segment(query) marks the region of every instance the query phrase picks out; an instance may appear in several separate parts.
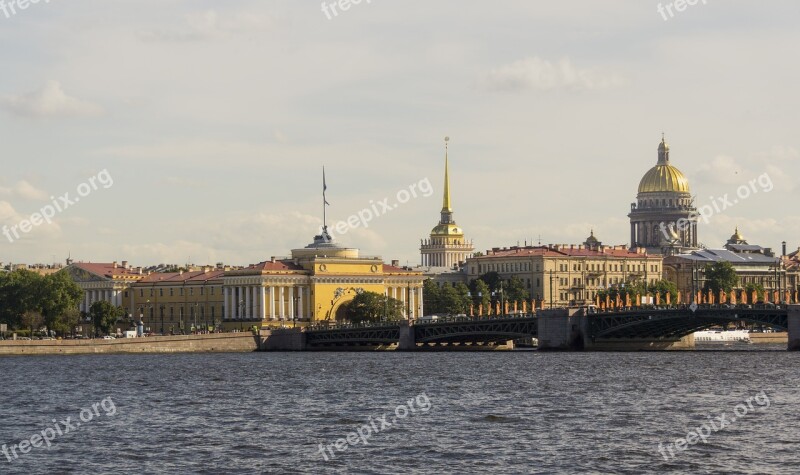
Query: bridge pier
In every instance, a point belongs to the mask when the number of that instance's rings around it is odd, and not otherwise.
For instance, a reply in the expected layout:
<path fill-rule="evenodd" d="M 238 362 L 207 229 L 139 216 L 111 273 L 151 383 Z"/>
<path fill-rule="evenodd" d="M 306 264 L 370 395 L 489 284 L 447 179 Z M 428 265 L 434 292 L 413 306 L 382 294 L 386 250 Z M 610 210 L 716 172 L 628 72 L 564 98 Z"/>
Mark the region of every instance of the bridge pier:
<path fill-rule="evenodd" d="M 304 351 L 306 348 L 306 335 L 298 328 L 296 329 L 285 329 L 261 330 L 260 335 L 260 351 Z"/>
<path fill-rule="evenodd" d="M 566 350 L 579 351 L 587 348 L 589 343 L 588 320 L 583 314 L 582 309 L 571 308 L 569 309 L 551 309 L 541 310 L 538 315 L 538 330 L 539 350 Z"/>
<path fill-rule="evenodd" d="M 788 351 L 800 351 L 800 305 L 790 305 L 788 313 Z"/>
<path fill-rule="evenodd" d="M 399 333 L 399 341 L 397 349 L 401 351 L 412 351 L 417 349 L 414 328 L 410 325 L 408 321 L 404 321 L 400 324 Z"/>

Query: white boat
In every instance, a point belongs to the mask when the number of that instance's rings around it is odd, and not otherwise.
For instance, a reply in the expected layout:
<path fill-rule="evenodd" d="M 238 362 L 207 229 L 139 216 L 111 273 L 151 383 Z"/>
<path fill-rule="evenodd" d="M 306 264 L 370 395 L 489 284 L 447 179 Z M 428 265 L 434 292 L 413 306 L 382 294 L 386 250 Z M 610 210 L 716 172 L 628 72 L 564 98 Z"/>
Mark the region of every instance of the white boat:
<path fill-rule="evenodd" d="M 699 331 L 694 333 L 695 342 L 712 343 L 731 343 L 738 342 L 749 343 L 751 342 L 749 330 L 707 330 L 703 331 Z"/>

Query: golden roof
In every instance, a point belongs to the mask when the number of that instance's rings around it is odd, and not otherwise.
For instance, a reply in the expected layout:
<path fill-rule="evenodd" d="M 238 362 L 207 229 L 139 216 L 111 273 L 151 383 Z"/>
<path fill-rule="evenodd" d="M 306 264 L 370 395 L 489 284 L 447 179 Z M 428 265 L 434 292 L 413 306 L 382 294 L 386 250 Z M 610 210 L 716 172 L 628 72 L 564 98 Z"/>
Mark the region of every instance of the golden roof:
<path fill-rule="evenodd" d="M 440 223 L 440 224 L 433 228 L 431 232 L 431 236 L 463 236 L 463 230 L 453 223 L 451 224 L 444 224 Z"/>
<path fill-rule="evenodd" d="M 689 193 L 689 184 L 687 179 L 680 170 L 673 166 L 665 164 L 659 164 L 648 171 L 644 176 L 640 182 L 638 191 L 639 193 L 660 192 L 674 192 Z"/>
<path fill-rule="evenodd" d="M 638 192 L 643 193 L 678 192 L 681 193 L 690 193 L 688 180 L 682 172 L 669 163 L 669 147 L 662 135 L 662 140 L 658 148 L 659 156 L 657 165 L 649 170 L 643 177 L 640 182 Z"/>

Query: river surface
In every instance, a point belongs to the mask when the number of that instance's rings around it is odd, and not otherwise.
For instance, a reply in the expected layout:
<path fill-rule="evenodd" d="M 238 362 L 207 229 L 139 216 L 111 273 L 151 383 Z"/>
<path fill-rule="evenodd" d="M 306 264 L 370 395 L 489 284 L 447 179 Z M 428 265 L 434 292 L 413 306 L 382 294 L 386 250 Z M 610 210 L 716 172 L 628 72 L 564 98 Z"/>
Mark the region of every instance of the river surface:
<path fill-rule="evenodd" d="M 307 474 L 348 473 L 382 474 L 473 473 L 800 473 L 800 353 L 777 351 L 783 347 L 741 346 L 748 351 L 714 351 L 630 353 L 447 352 L 429 353 L 289 353 L 0 357 L 0 441 L 9 455 L 0 452 L 0 473 L 300 473 Z M 686 435 L 697 427 L 704 439 Z"/>

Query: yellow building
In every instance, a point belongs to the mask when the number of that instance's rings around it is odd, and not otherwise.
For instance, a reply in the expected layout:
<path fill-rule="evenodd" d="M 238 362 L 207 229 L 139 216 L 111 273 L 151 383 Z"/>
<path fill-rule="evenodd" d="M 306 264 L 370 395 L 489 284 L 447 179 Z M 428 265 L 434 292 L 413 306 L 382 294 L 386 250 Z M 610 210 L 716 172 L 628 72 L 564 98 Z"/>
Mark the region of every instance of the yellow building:
<path fill-rule="evenodd" d="M 593 232 L 583 245 L 517 246 L 487 250 L 484 255 L 473 257 L 467 260 L 467 279 L 473 280 L 488 272 L 497 272 L 502 279 L 507 281 L 516 276 L 522 281 L 537 306 L 548 307 L 554 306 L 587 305 L 593 303 L 599 291 L 614 286 L 636 282 L 654 283 L 662 278 L 662 256 L 649 254 L 642 248 L 630 249 L 625 246 L 605 246 L 595 238 Z"/>
<path fill-rule="evenodd" d="M 153 273 L 143 277 L 123 292 L 123 305 L 135 316 L 142 316 L 146 328 L 154 332 L 176 333 L 219 328 L 226 331 L 265 326 L 280 326 L 289 322 L 302 326 L 312 322 L 344 320 L 343 305 L 365 290 L 402 300 L 407 318 L 415 319 L 423 314 L 422 285 L 424 278 L 421 273 L 385 264 L 380 257 L 362 257 L 358 249 L 341 247 L 324 230 L 307 247 L 292 250 L 291 258 L 275 258 L 243 268 L 230 270 L 216 270 L 209 268 L 199 272 Z"/>

